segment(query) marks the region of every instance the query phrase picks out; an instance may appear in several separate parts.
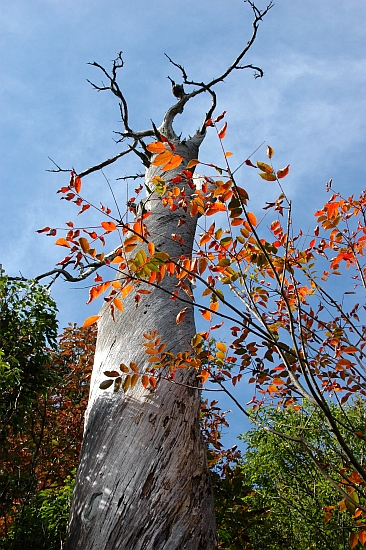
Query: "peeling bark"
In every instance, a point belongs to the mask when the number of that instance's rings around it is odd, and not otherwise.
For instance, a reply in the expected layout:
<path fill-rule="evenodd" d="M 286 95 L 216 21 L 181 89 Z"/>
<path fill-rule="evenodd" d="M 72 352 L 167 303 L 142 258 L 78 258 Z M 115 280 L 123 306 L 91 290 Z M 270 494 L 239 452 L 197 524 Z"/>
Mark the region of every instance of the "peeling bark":
<path fill-rule="evenodd" d="M 213 498 L 205 447 L 201 437 L 199 423 L 200 393 L 195 371 L 180 371 L 175 380 L 194 388 L 160 380 L 154 393 L 138 385 L 126 394 L 99 389 L 100 382 L 105 378 L 103 371 L 117 369 L 121 363 L 136 362 L 142 371 L 148 365 L 142 345 L 144 332 L 157 329 L 168 350 L 174 353 L 188 349 L 190 340 L 195 333 L 193 307 L 189 305 L 182 324 L 176 325 L 175 319 L 183 305 L 178 301 L 174 301 L 162 289 L 149 287 L 151 294 L 143 295 L 137 309 L 132 293 L 124 300 L 124 311 L 113 321 L 106 307 L 102 308 L 95 359 L 80 462 L 72 506 L 67 546 L 67 550 L 108 550 L 115 549 L 138 550 L 209 550 L 217 548 Z M 181 210 L 172 212 L 162 207 L 159 198 L 154 193 L 147 199 L 145 207 L 153 212 L 146 222 L 152 240 L 157 248 L 168 253 L 173 257 L 191 253 L 196 221 Z M 168 129 L 165 121 L 159 130 L 174 140 L 177 146 L 176 153 L 182 155 L 186 163 L 197 156 L 204 134 L 198 134 L 186 142 L 179 143 L 172 129 L 170 119 Z M 162 174 L 160 168 L 151 166 L 147 171 L 146 180 L 147 185 L 155 175 L 161 175 L 167 182 L 183 168 Z M 172 293 L 176 280 L 166 276 L 161 286 Z M 185 242 L 182 246 L 170 238 L 172 233 L 181 233 Z M 177 222 L 184 214 L 186 223 L 177 228 Z"/>

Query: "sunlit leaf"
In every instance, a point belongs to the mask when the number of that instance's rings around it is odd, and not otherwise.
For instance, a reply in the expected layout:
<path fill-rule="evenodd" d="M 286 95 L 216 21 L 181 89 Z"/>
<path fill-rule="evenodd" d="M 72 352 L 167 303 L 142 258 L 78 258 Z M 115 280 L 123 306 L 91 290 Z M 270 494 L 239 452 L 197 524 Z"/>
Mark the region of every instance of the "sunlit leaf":
<path fill-rule="evenodd" d="M 277 178 L 279 179 L 283 178 L 287 176 L 290 170 L 290 165 L 287 165 L 286 167 L 277 171 Z"/>
<path fill-rule="evenodd" d="M 165 151 L 166 150 L 165 145 L 161 142 L 153 142 L 148 145 L 147 146 L 147 150 L 152 153 L 161 153 Z"/>
<path fill-rule="evenodd" d="M 266 173 L 271 174 L 274 172 L 272 167 L 269 165 L 265 163 L 257 161 L 257 165 L 258 167 L 261 171 Z"/>
<path fill-rule="evenodd" d="M 64 238 L 60 238 L 56 240 L 55 244 L 59 246 L 63 246 L 68 248 L 72 248 L 71 247 L 68 241 Z"/>
<path fill-rule="evenodd" d="M 79 238 L 79 243 L 84 253 L 87 253 L 89 251 L 90 247 L 90 245 L 87 239 L 83 237 Z"/>
<path fill-rule="evenodd" d="M 207 380 L 209 378 L 210 374 L 207 370 L 202 370 L 201 372 L 197 377 L 201 379 L 202 384 L 204 384 Z"/>
<path fill-rule="evenodd" d="M 276 175 L 273 173 L 259 172 L 261 173 L 258 173 L 261 178 L 267 181 L 276 181 Z"/>
<path fill-rule="evenodd" d="M 231 157 L 233 154 L 233 153 L 228 151 L 226 152 L 225 153 L 226 158 L 227 157 Z"/>
<path fill-rule="evenodd" d="M 247 215 L 247 217 L 250 223 L 253 227 L 256 227 L 257 223 L 257 221 L 256 217 L 253 212 L 248 212 Z"/>
<path fill-rule="evenodd" d="M 179 324 L 183 321 L 185 314 L 188 309 L 188 307 L 184 307 L 178 314 L 176 317 L 176 323 Z"/>
<path fill-rule="evenodd" d="M 274 153 L 274 149 L 270 146 L 268 145 L 267 147 L 266 154 L 270 160 L 273 157 Z"/>
<path fill-rule="evenodd" d="M 187 169 L 189 169 L 199 164 L 200 162 L 200 161 L 196 159 L 193 159 L 189 161 L 187 165 Z"/>
<path fill-rule="evenodd" d="M 81 190 L 82 184 L 81 178 L 78 176 L 77 175 L 74 179 L 74 188 L 76 192 L 77 193 L 79 194 Z"/>
<path fill-rule="evenodd" d="M 165 171 L 167 171 L 172 170 L 178 167 L 181 163 L 183 159 L 183 157 L 179 155 L 175 155 L 163 166 L 162 170 Z"/>
<path fill-rule="evenodd" d="M 90 326 L 96 322 L 100 317 L 100 315 L 94 315 L 89 317 L 84 321 L 82 327 L 85 327 L 83 328 Z"/>
<path fill-rule="evenodd" d="M 122 312 L 124 311 L 124 309 L 122 301 L 121 301 L 118 297 L 113 300 L 113 303 L 118 310 Z"/>
<path fill-rule="evenodd" d="M 157 166 L 161 166 L 166 164 L 173 156 L 173 152 L 167 150 L 163 150 L 165 151 L 161 153 L 156 156 L 152 163 L 152 165 Z"/>
<path fill-rule="evenodd" d="M 218 137 L 221 139 L 223 139 L 225 137 L 227 129 L 227 122 L 225 122 L 224 126 L 222 128 L 218 133 Z"/>
<path fill-rule="evenodd" d="M 116 230 L 117 227 L 115 223 L 111 221 L 106 221 L 108 222 L 101 222 L 101 225 L 106 231 L 110 232 Z"/>

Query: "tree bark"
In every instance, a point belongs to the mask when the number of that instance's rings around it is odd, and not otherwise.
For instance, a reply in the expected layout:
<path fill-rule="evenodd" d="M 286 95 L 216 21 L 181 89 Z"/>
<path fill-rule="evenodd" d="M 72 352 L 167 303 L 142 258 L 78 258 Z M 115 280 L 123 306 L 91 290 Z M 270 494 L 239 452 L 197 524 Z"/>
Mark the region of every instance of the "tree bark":
<path fill-rule="evenodd" d="M 195 370 L 180 370 L 175 380 L 183 385 L 160 379 L 155 391 L 146 390 L 139 384 L 127 393 L 99 389 L 100 382 L 105 378 L 102 371 L 115 369 L 122 363 L 136 362 L 141 372 L 149 365 L 142 345 L 144 331 L 157 330 L 168 350 L 175 353 L 189 349 L 189 343 L 195 332 L 193 306 L 189 305 L 182 324 L 176 325 L 176 316 L 184 305 L 160 288 L 155 288 L 142 283 L 141 288 L 149 288 L 151 294 L 142 296 L 137 309 L 133 293 L 123 300 L 124 312 L 117 315 L 113 322 L 106 306 L 102 307 L 88 409 L 86 415 L 85 430 L 70 519 L 66 550 L 109 550 L 114 549 L 137 550 L 209 550 L 217 548 L 213 497 L 205 449 L 199 427 L 200 393 Z M 145 206 L 153 212 L 146 221 L 151 238 L 157 248 L 175 258 L 191 254 L 196 222 L 181 209 L 174 211 L 162 207 L 160 198 L 152 193 Z M 197 158 L 199 146 L 205 133 L 198 133 L 187 142 L 179 142 L 169 125 L 164 134 L 174 140 L 177 147 L 176 154 L 183 155 L 185 166 L 191 158 Z M 150 166 L 146 174 L 146 183 L 151 186 L 151 179 L 159 174 L 168 182 L 185 167 L 181 165 L 178 169 L 162 175 L 161 168 Z M 173 293 L 177 280 L 173 277 L 165 277 L 160 287 Z M 171 238 L 172 233 L 182 234 L 184 243 L 180 244 Z M 186 223 L 177 228 L 177 222 L 183 215 Z"/>

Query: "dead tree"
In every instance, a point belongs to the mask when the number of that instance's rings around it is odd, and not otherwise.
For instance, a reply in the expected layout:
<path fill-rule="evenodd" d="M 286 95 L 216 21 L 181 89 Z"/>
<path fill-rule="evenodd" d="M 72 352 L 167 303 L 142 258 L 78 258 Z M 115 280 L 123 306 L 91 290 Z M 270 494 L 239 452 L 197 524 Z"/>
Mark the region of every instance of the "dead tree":
<path fill-rule="evenodd" d="M 73 499 L 66 548 L 70 550 L 99 550 L 104 549 L 153 550 L 209 550 L 217 547 L 213 497 L 205 449 L 199 427 L 200 387 L 194 370 L 181 370 L 173 382 L 160 379 L 154 392 L 138 385 L 126 394 L 104 391 L 99 388 L 104 371 L 113 371 L 121 364 L 137 363 L 140 372 L 148 366 L 147 357 L 143 349 L 143 332 L 157 330 L 163 341 L 168 342 L 172 353 L 186 350 L 195 332 L 193 306 L 189 289 L 185 299 L 187 309 L 183 323 L 176 325 L 175 319 L 183 305 L 174 296 L 176 280 L 172 277 L 165 277 L 160 285 L 148 286 L 152 293 L 142 296 L 137 310 L 132 292 L 124 301 L 124 312 L 116 314 L 114 321 L 104 307 L 99 321 L 97 346 L 79 468 Z M 183 66 L 168 58 L 173 67 L 179 71 L 181 84 L 176 84 L 171 78 L 173 94 L 178 101 L 167 111 L 160 127 L 134 132 L 130 124 L 127 101 L 117 82 L 117 73 L 124 65 L 120 52 L 110 72 L 97 63 L 91 63 L 102 71 L 108 83 L 101 86 L 93 85 L 97 91 L 110 90 L 118 98 L 124 131 L 120 134 L 120 141 L 129 144 L 125 151 L 79 174 L 82 178 L 132 152 L 138 155 L 146 169 L 145 180 L 147 196 L 136 209 L 136 217 L 146 210 L 152 213 L 146 220 L 147 230 L 156 247 L 173 258 L 190 257 L 195 230 L 196 220 L 181 209 L 172 211 L 164 207 L 152 181 L 158 175 L 168 184 L 192 159 L 196 159 L 206 133 L 207 124 L 216 107 L 215 87 L 235 70 L 252 69 L 255 77 L 263 76 L 262 70 L 252 65 L 242 65 L 242 60 L 255 40 L 260 22 L 272 6 L 272 2 L 261 12 L 252 1 L 247 0 L 253 12 L 253 33 L 244 48 L 223 74 L 206 83 L 190 80 Z M 211 104 L 195 136 L 183 140 L 174 133 L 173 124 L 175 117 L 182 113 L 187 102 L 203 92 L 211 97 Z M 183 163 L 176 169 L 162 172 L 161 167 L 152 165 L 153 158 L 145 143 L 146 138 L 169 140 L 175 147 L 175 154 L 183 156 Z M 94 262 L 76 276 L 72 275 L 65 266 L 46 275 L 64 276 L 68 281 L 81 281 L 113 257 L 117 252 L 113 251 L 102 260 Z M 141 289 L 147 288 L 147 282 L 141 282 Z M 195 191 L 187 187 L 187 195 Z M 116 279 L 125 275 L 119 272 Z"/>

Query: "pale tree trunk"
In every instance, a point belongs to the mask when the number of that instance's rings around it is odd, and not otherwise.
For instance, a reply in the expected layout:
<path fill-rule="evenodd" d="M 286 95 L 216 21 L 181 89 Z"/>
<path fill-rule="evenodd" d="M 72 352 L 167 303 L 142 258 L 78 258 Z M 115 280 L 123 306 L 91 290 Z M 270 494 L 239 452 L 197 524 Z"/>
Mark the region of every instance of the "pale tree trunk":
<path fill-rule="evenodd" d="M 136 362 L 142 372 L 147 366 L 147 356 L 142 345 L 144 331 L 157 330 L 168 350 L 174 353 L 189 349 L 189 343 L 195 332 L 193 308 L 190 304 L 182 324 L 176 325 L 176 316 L 185 304 L 172 300 L 170 294 L 142 283 L 141 288 L 150 288 L 151 294 L 142 296 L 137 308 L 132 292 L 124 301 L 124 312 L 117 315 L 114 322 L 107 308 L 102 308 L 95 359 L 80 462 L 72 506 L 67 544 L 67 550 L 108 550 L 115 549 L 138 550 L 210 550 L 217 547 L 212 489 L 199 423 L 200 397 L 196 371 L 179 371 L 176 380 L 184 385 L 160 379 L 155 391 L 146 390 L 139 384 L 127 393 L 99 389 L 100 382 L 106 378 L 102 371 L 118 369 L 120 363 Z M 176 258 L 184 254 L 191 254 L 196 221 L 180 209 L 173 212 L 161 205 L 159 197 L 153 193 L 145 207 L 153 211 L 146 224 L 156 248 Z M 184 157 L 184 164 L 198 155 L 198 148 L 204 137 L 204 132 L 180 144 L 175 135 L 176 152 Z M 173 293 L 177 280 L 173 277 L 165 277 L 161 287 Z M 147 171 L 146 182 L 150 185 L 153 175 L 162 175 L 160 169 L 151 166 Z M 182 164 L 178 169 L 163 175 L 167 182 L 183 168 Z M 174 232 L 183 236 L 184 244 L 171 240 Z M 187 222 L 178 227 L 177 222 L 183 215 Z"/>

